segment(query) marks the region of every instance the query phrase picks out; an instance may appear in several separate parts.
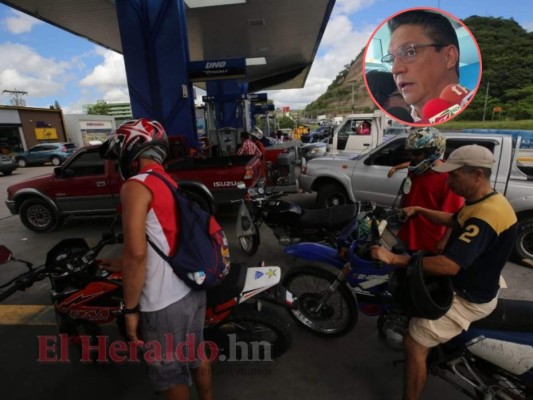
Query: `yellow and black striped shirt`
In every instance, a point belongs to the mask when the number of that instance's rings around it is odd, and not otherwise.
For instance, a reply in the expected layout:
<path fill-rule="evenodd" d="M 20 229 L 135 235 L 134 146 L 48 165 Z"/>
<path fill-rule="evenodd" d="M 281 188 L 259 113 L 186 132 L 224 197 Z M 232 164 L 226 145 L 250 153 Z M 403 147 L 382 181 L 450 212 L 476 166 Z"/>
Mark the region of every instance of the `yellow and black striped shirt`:
<path fill-rule="evenodd" d="M 453 277 L 454 288 L 458 295 L 474 303 L 485 303 L 490 301 L 496 296 L 499 289 L 499 280 L 501 272 L 506 263 L 515 242 L 517 233 L 517 219 L 513 209 L 504 196 L 496 192 L 492 193 L 477 201 L 467 204 L 453 216 L 458 225 L 454 229 L 443 254 L 461 266 L 460 272 Z"/>

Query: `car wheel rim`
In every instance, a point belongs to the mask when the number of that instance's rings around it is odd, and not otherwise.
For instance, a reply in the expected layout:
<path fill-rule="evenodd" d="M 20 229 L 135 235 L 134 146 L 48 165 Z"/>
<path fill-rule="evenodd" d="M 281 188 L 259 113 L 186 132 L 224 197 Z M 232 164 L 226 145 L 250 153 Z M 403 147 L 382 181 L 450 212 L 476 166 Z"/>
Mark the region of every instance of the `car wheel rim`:
<path fill-rule="evenodd" d="M 44 228 L 50 224 L 52 219 L 52 216 L 49 210 L 43 206 L 38 205 L 31 207 L 28 211 L 28 219 L 31 223 L 33 225 L 40 228 Z"/>
<path fill-rule="evenodd" d="M 342 198 L 338 196 L 335 196 L 330 199 L 329 204 L 331 207 L 336 206 L 343 205 L 344 203 L 343 199 Z"/>
<path fill-rule="evenodd" d="M 531 229 L 531 230 L 522 236 L 522 238 L 519 244 L 523 252 L 523 253 L 527 254 L 530 258 L 533 258 L 533 229 Z"/>

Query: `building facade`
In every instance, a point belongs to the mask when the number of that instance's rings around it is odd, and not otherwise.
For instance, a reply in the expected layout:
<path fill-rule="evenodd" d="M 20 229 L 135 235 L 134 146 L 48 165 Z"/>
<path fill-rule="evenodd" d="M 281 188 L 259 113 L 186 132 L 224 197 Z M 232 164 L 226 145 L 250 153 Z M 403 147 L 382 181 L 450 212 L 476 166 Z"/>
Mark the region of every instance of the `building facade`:
<path fill-rule="evenodd" d="M 37 144 L 55 142 L 65 142 L 69 141 L 65 128 L 63 118 L 62 111 L 57 109 L 51 109 L 15 106 L 0 106 L 0 145 L 2 153 L 12 153 L 26 150 Z"/>

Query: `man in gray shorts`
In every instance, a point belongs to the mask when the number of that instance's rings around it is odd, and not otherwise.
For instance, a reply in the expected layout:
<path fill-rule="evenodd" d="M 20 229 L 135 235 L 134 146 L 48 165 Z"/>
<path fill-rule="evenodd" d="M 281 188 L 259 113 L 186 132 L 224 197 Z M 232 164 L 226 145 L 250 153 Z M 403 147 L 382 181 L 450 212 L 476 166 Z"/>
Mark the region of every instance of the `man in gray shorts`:
<path fill-rule="evenodd" d="M 149 375 L 153 385 L 168 400 L 189 400 L 189 386 L 195 381 L 200 400 L 212 400 L 211 369 L 206 354 L 197 350 L 202 346 L 206 302 L 205 291 L 193 291 L 173 272 L 172 268 L 152 247 L 147 245 L 147 237 L 165 254 L 173 254 L 177 244 L 178 230 L 176 214 L 177 210 L 172 193 L 161 179 L 146 172 L 153 171 L 173 182 L 172 178 L 166 174 L 162 164 L 167 155 L 168 141 L 163 127 L 156 121 L 141 119 L 124 123 L 101 147 L 101 155 L 105 158 L 118 160 L 121 177 L 126 180 L 121 189 L 121 199 L 124 243 L 121 260 L 101 260 L 100 267 L 114 271 L 122 271 L 126 333 L 131 342 L 144 343 L 144 358 L 147 362 Z"/>
<path fill-rule="evenodd" d="M 455 214 L 418 207 L 408 207 L 403 209 L 410 219 L 420 214 L 435 223 L 454 228 L 442 254 L 423 258 L 422 265 L 425 273 L 438 276 L 451 276 L 455 293 L 452 306 L 444 316 L 436 320 L 417 318 L 411 319 L 408 332 L 404 338 L 404 348 L 406 355 L 404 394 L 404 400 L 418 400 L 421 394 L 427 377 L 426 361 L 430 348 L 446 342 L 469 328 L 470 323 L 483 318 L 492 312 L 496 306 L 502 270 L 514 245 L 517 232 L 517 218 L 511 206 L 503 195 L 492 189 L 490 181 L 491 170 L 495 162 L 493 154 L 486 147 L 475 145 L 461 147 L 452 152 L 446 162 L 432 168 L 438 172 L 448 172 L 448 185 L 452 191 L 465 198 L 465 205 Z M 407 267 L 411 256 L 394 254 L 378 245 L 372 248 L 372 257 L 386 263 L 400 267 Z"/>

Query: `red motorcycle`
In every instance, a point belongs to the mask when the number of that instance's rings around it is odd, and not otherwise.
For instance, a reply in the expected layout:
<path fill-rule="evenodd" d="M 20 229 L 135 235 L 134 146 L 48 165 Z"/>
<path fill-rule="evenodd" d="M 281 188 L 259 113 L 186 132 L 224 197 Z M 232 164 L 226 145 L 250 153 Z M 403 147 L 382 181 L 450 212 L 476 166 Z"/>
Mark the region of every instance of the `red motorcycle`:
<path fill-rule="evenodd" d="M 31 287 L 33 283 L 48 277 L 51 285 L 50 293 L 54 307 L 59 334 L 66 334 L 71 344 L 80 344 L 82 335 L 87 335 L 93 340 L 102 335 L 101 325 L 116 321 L 120 334 L 125 338 L 123 308 L 122 279 L 121 274 L 103 270 L 98 267 L 97 256 L 106 245 L 122 243 L 122 234 L 108 233 L 91 249 L 84 239 L 77 238 L 65 239 L 48 251 L 45 265 L 34 268 L 30 262 L 15 258 L 9 249 L 0 245 L 0 265 L 10 261 L 24 263 L 29 270 L 0 286 L 0 302 L 19 290 Z M 219 286 L 207 292 L 207 309 L 205 319 L 204 337 L 217 345 L 219 354 L 227 354 L 232 344 L 238 343 L 238 351 L 254 351 L 261 344 L 262 357 L 270 356 L 275 359 L 287 350 L 291 342 L 291 335 L 284 317 L 274 307 L 262 307 L 262 300 L 292 307 L 293 299 L 291 294 L 280 286 L 281 268 L 273 266 L 249 267 L 239 264 L 232 264 L 230 273 Z"/>

